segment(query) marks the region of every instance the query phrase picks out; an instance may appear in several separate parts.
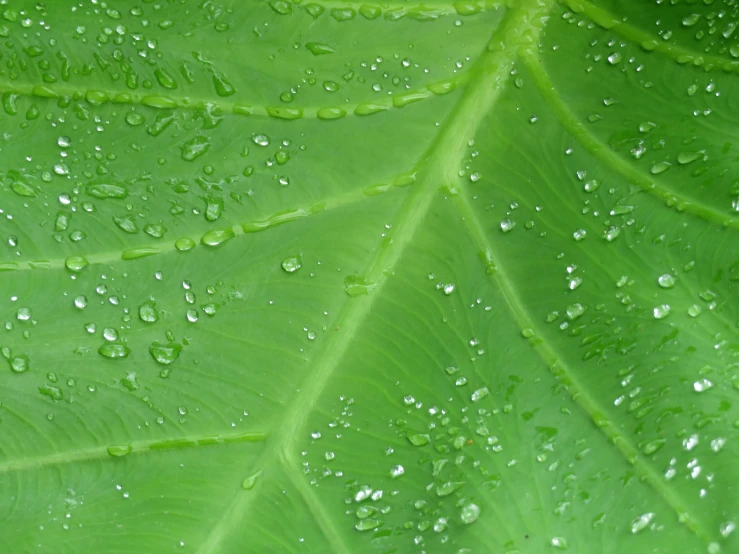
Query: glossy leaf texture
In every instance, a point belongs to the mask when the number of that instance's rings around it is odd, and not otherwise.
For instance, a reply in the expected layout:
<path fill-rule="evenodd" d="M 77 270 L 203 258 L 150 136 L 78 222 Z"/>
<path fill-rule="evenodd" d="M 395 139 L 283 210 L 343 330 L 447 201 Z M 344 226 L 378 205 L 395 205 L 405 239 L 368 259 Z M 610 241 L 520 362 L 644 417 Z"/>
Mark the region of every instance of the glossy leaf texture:
<path fill-rule="evenodd" d="M 4 552 L 351 553 L 720 553 L 737 552 L 739 336 L 739 80 L 739 5 L 735 0 L 695 1 L 545 0 L 369 3 L 338 0 L 7 2 L 0 5 L 0 227 L 0 322 L 5 370 L 0 373 L 0 532 Z"/>

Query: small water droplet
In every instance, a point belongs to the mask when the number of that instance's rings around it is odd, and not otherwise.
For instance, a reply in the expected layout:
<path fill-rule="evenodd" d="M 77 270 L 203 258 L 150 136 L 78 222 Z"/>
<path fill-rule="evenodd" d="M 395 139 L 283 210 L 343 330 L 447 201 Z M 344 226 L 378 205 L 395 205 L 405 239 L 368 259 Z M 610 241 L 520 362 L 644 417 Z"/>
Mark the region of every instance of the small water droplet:
<path fill-rule="evenodd" d="M 243 490 L 252 490 L 255 486 L 258 480 L 258 479 L 262 472 L 262 470 L 257 471 L 257 472 L 243 480 L 242 485 Z"/>
<path fill-rule="evenodd" d="M 631 525 L 631 532 L 634 534 L 638 533 L 646 528 L 652 520 L 655 514 L 651 512 L 648 512 L 641 515 L 634 520 Z"/>
<path fill-rule="evenodd" d="M 299 257 L 294 256 L 286 258 L 282 261 L 281 265 L 284 271 L 288 273 L 293 273 L 299 270 L 303 266 Z"/>
<path fill-rule="evenodd" d="M 659 162 L 653 165 L 650 169 L 651 174 L 656 175 L 663 173 L 668 170 L 671 166 L 670 162 L 662 161 L 664 162 Z"/>
<path fill-rule="evenodd" d="M 369 531 L 378 528 L 382 523 L 378 520 L 373 518 L 368 518 L 364 519 L 360 519 L 355 525 L 355 529 L 358 531 Z"/>

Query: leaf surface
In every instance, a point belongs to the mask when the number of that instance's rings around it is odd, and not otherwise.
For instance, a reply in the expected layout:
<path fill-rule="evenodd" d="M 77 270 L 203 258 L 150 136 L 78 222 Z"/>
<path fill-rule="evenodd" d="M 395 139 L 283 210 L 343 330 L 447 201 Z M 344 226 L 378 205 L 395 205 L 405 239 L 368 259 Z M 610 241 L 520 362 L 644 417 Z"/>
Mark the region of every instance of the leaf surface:
<path fill-rule="evenodd" d="M 0 151 L 1 269 L 4 372 L 0 373 L 0 486 L 3 541 L 7 552 L 381 553 L 534 553 L 569 549 L 574 552 L 715 554 L 735 551 L 739 361 L 739 188 L 736 133 L 739 6 L 733 1 L 694 3 L 536 0 L 365 4 L 341 1 L 6 3 L 0 24 Z"/>

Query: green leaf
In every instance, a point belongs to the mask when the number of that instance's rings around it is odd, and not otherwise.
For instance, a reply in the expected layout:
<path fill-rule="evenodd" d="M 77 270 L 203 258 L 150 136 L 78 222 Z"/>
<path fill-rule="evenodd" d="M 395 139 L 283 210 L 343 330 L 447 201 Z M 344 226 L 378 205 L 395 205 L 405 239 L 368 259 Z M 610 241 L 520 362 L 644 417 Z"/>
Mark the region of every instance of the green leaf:
<path fill-rule="evenodd" d="M 7 2 L 0 13 L 0 205 L 5 244 L 0 251 L 3 336 L 0 349 L 8 367 L 0 376 L 0 522 L 4 552 L 380 553 L 536 553 L 568 549 L 573 552 L 714 554 L 736 552 L 739 358 L 739 191 L 737 139 L 738 5 L 734 2 L 645 2 L 553 0 L 364 3 L 331 0 L 146 2 Z"/>

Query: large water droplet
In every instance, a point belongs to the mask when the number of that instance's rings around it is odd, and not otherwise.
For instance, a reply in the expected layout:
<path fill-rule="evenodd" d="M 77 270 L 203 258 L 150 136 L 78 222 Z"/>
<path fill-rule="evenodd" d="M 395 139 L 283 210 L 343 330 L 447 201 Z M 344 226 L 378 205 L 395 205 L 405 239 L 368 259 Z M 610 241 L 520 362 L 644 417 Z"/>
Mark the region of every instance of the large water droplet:
<path fill-rule="evenodd" d="M 172 342 L 165 344 L 157 342 L 153 342 L 149 347 L 149 351 L 152 357 L 159 363 L 164 365 L 168 365 L 174 362 L 178 357 L 182 349 L 180 344 Z"/>
<path fill-rule="evenodd" d="M 98 348 L 98 353 L 105 357 L 112 359 L 119 359 L 126 358 L 130 353 L 130 349 L 126 345 L 119 343 L 107 343 Z"/>
<path fill-rule="evenodd" d="M 481 511 L 479 506 L 473 503 L 469 503 L 464 505 L 461 509 L 460 515 L 460 519 L 463 523 L 468 525 L 473 523 L 477 521 L 479 517 Z"/>

